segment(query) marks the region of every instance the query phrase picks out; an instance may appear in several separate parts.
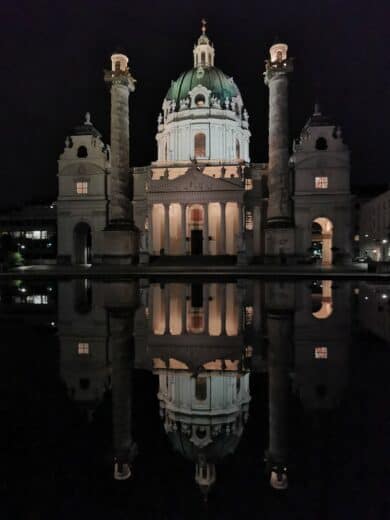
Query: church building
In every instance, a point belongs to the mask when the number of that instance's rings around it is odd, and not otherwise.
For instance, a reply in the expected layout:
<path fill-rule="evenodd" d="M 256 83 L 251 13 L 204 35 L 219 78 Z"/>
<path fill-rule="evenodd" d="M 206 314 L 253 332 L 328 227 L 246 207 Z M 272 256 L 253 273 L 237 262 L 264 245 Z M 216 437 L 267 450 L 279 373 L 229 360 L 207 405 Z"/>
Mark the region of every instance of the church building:
<path fill-rule="evenodd" d="M 58 262 L 79 264 L 147 262 L 157 257 L 182 256 L 230 257 L 240 264 L 253 262 L 276 263 L 297 263 L 316 257 L 324 264 L 348 262 L 351 256 L 351 211 L 349 151 L 343 142 L 340 128 L 334 120 L 323 115 L 317 105 L 290 153 L 288 122 L 288 82 L 294 68 L 285 43 L 276 43 L 270 49 L 270 57 L 266 62 L 264 80 L 269 89 L 269 164 L 251 163 L 249 116 L 240 91 L 234 80 L 215 66 L 215 49 L 206 33 L 206 24 L 203 20 L 202 32 L 193 49 L 193 67 L 170 84 L 157 121 L 157 159 L 148 166 L 130 168 L 129 125 L 129 95 L 135 88 L 136 82 L 128 69 L 128 58 L 123 54 L 112 54 L 112 68 L 104 74 L 111 88 L 111 145 L 104 143 L 88 113 L 84 123 L 74 129 L 66 140 L 65 149 L 59 160 L 58 229 Z"/>

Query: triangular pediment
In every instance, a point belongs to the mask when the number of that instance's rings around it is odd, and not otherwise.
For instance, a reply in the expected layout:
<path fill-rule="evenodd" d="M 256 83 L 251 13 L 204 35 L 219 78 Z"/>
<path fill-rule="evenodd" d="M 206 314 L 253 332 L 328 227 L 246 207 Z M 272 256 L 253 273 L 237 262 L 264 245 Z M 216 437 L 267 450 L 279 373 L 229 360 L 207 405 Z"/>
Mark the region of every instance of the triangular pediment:
<path fill-rule="evenodd" d="M 169 191 L 176 192 L 187 192 L 228 191 L 235 191 L 243 189 L 242 182 L 239 178 L 223 179 L 225 178 L 213 178 L 206 174 L 203 174 L 199 167 L 195 165 L 188 169 L 186 173 L 174 179 L 170 180 L 166 178 L 156 181 L 151 181 L 150 186 L 150 191 L 157 192 L 165 192 Z"/>

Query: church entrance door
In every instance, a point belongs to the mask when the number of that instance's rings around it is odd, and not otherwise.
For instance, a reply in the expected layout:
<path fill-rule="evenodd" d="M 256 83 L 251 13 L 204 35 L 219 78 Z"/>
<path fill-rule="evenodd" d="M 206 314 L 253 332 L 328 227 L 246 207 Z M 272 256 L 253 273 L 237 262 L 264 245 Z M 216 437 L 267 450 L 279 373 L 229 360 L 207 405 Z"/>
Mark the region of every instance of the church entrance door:
<path fill-rule="evenodd" d="M 191 230 L 191 254 L 194 255 L 202 255 L 203 249 L 203 234 L 202 230 Z"/>

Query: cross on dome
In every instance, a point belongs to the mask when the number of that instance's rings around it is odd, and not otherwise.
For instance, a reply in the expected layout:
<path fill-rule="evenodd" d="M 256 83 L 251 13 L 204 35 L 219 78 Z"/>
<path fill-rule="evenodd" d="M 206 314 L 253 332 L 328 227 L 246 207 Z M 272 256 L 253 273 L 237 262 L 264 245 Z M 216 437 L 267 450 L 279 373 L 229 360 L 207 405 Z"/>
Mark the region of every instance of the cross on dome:
<path fill-rule="evenodd" d="M 207 21 L 203 18 L 201 22 L 202 24 L 202 32 L 204 36 L 206 32 Z"/>

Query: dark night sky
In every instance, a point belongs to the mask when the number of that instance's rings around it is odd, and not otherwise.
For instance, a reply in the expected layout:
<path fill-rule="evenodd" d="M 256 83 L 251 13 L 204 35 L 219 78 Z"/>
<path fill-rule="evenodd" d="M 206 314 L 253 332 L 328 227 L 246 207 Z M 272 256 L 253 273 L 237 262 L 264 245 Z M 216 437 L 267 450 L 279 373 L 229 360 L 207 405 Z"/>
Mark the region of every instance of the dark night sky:
<path fill-rule="evenodd" d="M 103 80 L 103 69 L 110 66 L 109 54 L 119 46 L 128 52 L 131 71 L 138 81 L 136 92 L 131 97 L 131 165 L 145 165 L 156 158 L 155 136 L 157 116 L 170 82 L 192 66 L 192 47 L 200 32 L 200 19 L 204 16 L 208 21 L 208 33 L 216 48 L 216 65 L 235 78 L 249 113 L 252 134 L 251 157 L 254 162 L 267 161 L 267 90 L 262 80 L 264 61 L 276 34 L 288 43 L 290 56 L 296 57 L 290 97 L 292 135 L 297 136 L 310 113 L 316 96 L 321 102 L 323 111 L 335 115 L 343 127 L 345 139 L 352 151 L 352 182 L 357 183 L 389 182 L 389 134 L 388 125 L 390 113 L 389 21 L 390 11 L 388 0 L 282 0 L 271 2 L 237 0 L 185 2 L 176 0 L 164 2 L 117 0 L 69 0 L 62 2 L 54 0 L 3 0 L 0 10 L 2 23 L 1 46 L 2 51 L 1 114 L 2 175 L 1 206 L 22 201 L 56 196 L 57 159 L 63 148 L 64 139 L 74 125 L 83 121 L 85 111 L 90 111 L 95 125 L 102 133 L 105 141 L 109 140 L 109 94 Z"/>

